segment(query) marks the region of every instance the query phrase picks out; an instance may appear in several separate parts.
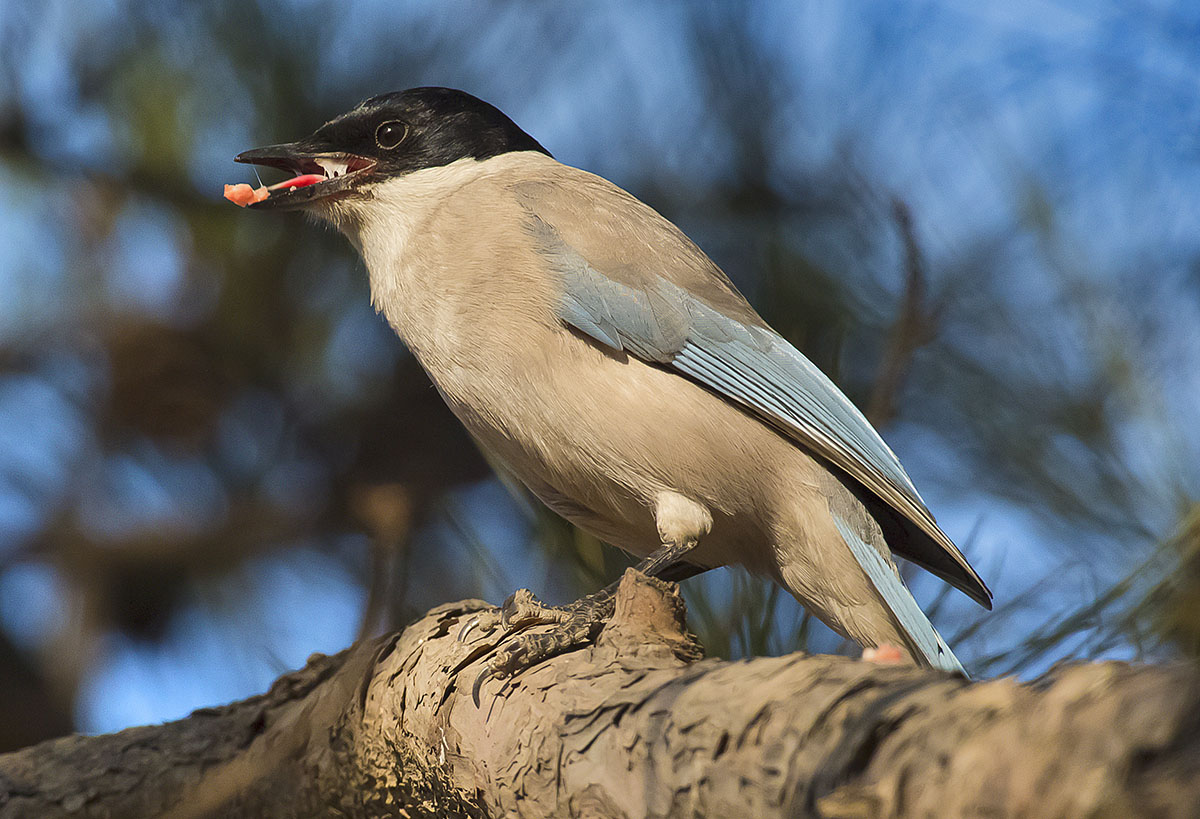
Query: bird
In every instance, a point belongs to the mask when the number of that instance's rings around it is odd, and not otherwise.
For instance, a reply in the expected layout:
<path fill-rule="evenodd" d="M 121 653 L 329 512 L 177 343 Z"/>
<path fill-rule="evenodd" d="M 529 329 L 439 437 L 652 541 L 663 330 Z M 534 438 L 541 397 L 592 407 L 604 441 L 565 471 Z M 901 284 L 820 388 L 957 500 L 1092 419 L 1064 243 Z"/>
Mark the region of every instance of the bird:
<path fill-rule="evenodd" d="M 817 618 L 867 651 L 898 649 L 917 665 L 966 675 L 962 664 L 916 603 L 897 570 L 894 554 L 923 567 L 990 610 L 993 594 L 937 522 L 893 452 L 864 416 L 828 377 L 763 319 L 716 264 L 677 227 L 645 203 L 600 176 L 563 164 L 498 108 L 461 90 L 423 86 L 371 97 L 298 141 L 243 151 L 234 161 L 283 170 L 290 178 L 268 187 L 226 194 L 251 210 L 304 211 L 343 233 L 365 261 L 373 304 L 420 363 L 445 401 L 489 459 L 567 521 L 640 559 L 639 571 L 674 582 L 716 567 L 738 565 L 780 584 Z M 523 589 L 507 600 L 497 622 L 511 639 L 499 643 L 476 679 L 475 696 L 485 681 L 514 674 L 594 639 L 612 613 L 615 584 L 564 607 L 547 606 Z"/>

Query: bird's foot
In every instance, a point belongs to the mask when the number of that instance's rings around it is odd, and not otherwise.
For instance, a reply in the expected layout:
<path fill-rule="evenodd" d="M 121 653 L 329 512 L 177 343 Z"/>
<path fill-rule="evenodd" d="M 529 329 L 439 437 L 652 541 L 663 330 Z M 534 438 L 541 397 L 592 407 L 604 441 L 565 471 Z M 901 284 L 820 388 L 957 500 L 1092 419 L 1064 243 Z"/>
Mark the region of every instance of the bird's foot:
<path fill-rule="evenodd" d="M 569 607 L 553 607 L 545 605 L 529 589 L 520 589 L 515 592 L 497 609 L 491 609 L 476 613 L 464 623 L 457 636 L 458 642 L 466 642 L 473 631 L 486 636 L 499 629 L 506 635 L 530 626 L 561 622 Z"/>
<path fill-rule="evenodd" d="M 502 631 L 501 639 L 512 638 L 509 642 L 498 645 L 476 678 L 472 689 L 473 701 L 479 706 L 481 686 L 490 679 L 506 679 L 549 658 L 583 647 L 594 641 L 613 612 L 613 596 L 608 590 L 586 596 L 565 607 L 546 606 L 527 589 L 521 589 L 509 597 L 501 608 L 472 617 L 460 631 L 459 639 L 464 640 L 476 629 L 486 634 L 498 629 Z M 539 625 L 553 625 L 552 629 L 526 634 L 516 633 Z"/>

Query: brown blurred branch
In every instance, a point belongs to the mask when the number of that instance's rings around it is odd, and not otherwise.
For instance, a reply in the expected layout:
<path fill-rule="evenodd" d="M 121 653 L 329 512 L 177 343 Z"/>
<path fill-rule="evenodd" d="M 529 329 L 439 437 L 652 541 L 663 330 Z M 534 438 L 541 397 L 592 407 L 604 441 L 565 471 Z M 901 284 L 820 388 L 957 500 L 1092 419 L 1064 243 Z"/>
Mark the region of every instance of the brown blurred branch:
<path fill-rule="evenodd" d="M 888 342 L 868 402 L 866 416 L 876 426 L 883 426 L 894 416 L 896 397 L 909 370 L 915 351 L 933 339 L 937 322 L 936 311 L 929 310 L 925 304 L 925 282 L 924 259 L 914 232 L 911 212 L 906 203 L 899 199 L 894 199 L 892 204 L 893 214 L 905 251 L 905 285 L 899 312 L 889 334 Z"/>
<path fill-rule="evenodd" d="M 398 623 L 394 615 L 404 610 L 407 594 L 409 559 L 409 535 L 411 530 L 412 512 L 408 490 L 399 482 L 362 487 L 352 496 L 351 505 L 357 518 L 362 521 L 371 539 L 371 552 L 366 603 L 356 637 L 359 641 L 372 637 L 381 627 L 394 628 Z"/>
<path fill-rule="evenodd" d="M 0 814 L 6 817 L 105 816 L 565 816 L 1032 816 L 1126 815 L 1194 816 L 1200 805 L 1200 679 L 1193 666 L 1141 667 L 1112 663 L 1071 666 L 1029 686 L 1006 679 L 977 683 L 907 667 L 879 666 L 837 657 L 795 655 L 742 662 L 696 661 L 696 645 L 683 626 L 682 607 L 674 588 L 630 572 L 624 577 L 614 618 L 594 648 L 558 657 L 505 684 L 488 683 L 482 708 L 472 704 L 469 683 L 490 646 L 486 637 L 465 645 L 454 638 L 464 619 L 485 605 L 472 600 L 436 608 L 401 633 L 356 645 L 334 657 L 315 656 L 304 669 L 281 677 L 266 694 L 167 724 L 96 737 L 67 737 L 0 757 Z"/>

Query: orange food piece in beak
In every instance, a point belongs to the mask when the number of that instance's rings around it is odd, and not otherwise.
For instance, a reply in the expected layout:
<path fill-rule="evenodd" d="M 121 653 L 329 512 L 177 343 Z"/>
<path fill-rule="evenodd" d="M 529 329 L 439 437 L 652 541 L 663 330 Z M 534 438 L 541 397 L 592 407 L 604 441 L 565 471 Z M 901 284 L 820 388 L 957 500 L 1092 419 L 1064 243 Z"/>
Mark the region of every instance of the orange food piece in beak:
<path fill-rule="evenodd" d="M 241 183 L 234 185 L 225 184 L 224 189 L 224 197 L 234 203 L 242 207 L 267 199 L 270 194 L 266 186 L 253 189 L 249 184 Z"/>

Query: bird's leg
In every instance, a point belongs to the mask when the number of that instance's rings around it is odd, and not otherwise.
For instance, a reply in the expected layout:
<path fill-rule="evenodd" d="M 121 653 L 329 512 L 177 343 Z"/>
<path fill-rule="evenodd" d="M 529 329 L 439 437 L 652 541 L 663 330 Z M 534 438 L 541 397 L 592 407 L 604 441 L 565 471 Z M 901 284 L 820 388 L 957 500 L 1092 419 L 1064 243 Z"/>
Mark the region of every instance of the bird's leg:
<path fill-rule="evenodd" d="M 509 597 L 491 623 L 484 624 L 475 617 L 465 625 L 459 636 L 462 640 L 476 627 L 490 631 L 499 625 L 507 636 L 531 626 L 553 624 L 554 628 L 543 632 L 516 635 L 512 641 L 497 648 L 477 677 L 473 687 L 473 697 L 478 706 L 480 687 L 490 678 L 506 678 L 552 657 L 587 645 L 593 642 L 613 613 L 615 595 L 619 581 L 563 607 L 553 607 L 543 604 L 527 589 L 519 590 Z M 700 571 L 683 559 L 695 546 L 697 541 L 693 539 L 665 544 L 634 567 L 647 576 L 682 579 Z"/>

